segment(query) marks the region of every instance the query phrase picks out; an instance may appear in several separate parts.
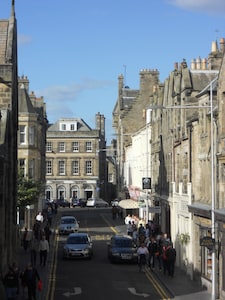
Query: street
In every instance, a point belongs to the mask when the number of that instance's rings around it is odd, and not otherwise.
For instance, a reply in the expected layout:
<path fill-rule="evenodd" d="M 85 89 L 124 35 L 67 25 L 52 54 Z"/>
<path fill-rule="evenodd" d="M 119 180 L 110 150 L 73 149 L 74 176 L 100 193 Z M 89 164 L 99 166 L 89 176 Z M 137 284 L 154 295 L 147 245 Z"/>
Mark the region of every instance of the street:
<path fill-rule="evenodd" d="M 52 265 L 50 269 L 48 294 L 46 298 L 50 300 L 75 299 L 84 299 L 86 300 L 94 298 L 100 300 L 121 299 L 125 300 L 146 298 L 147 299 L 161 299 L 165 297 L 161 289 L 148 272 L 144 273 L 139 273 L 137 264 L 111 264 L 108 259 L 107 254 L 107 242 L 117 229 L 110 224 L 111 218 L 111 208 L 100 209 L 92 208 L 88 209 L 86 208 L 66 209 L 59 209 L 57 220 L 62 215 L 74 215 L 80 223 L 80 232 L 88 232 L 92 238 L 94 247 L 94 254 L 91 260 L 76 259 L 72 260 L 67 260 L 63 259 L 62 252 L 63 244 L 67 236 L 57 236 L 55 243 Z"/>

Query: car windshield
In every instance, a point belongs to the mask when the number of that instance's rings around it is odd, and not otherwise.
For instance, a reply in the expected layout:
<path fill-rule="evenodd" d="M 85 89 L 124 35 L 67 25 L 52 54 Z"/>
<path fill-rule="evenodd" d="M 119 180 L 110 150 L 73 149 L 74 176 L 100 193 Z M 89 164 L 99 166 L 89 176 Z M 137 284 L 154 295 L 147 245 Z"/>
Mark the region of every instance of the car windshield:
<path fill-rule="evenodd" d="M 80 236 L 76 237 L 69 237 L 67 243 L 70 244 L 87 244 L 88 242 L 88 241 L 87 237 L 83 236 L 78 237 Z"/>
<path fill-rule="evenodd" d="M 61 224 L 74 224 L 75 222 L 75 220 L 71 218 L 72 219 L 63 219 L 61 220 Z"/>
<path fill-rule="evenodd" d="M 132 240 L 126 239 L 116 239 L 112 241 L 112 246 L 119 247 L 117 248 L 129 247 L 133 247 L 133 243 Z"/>

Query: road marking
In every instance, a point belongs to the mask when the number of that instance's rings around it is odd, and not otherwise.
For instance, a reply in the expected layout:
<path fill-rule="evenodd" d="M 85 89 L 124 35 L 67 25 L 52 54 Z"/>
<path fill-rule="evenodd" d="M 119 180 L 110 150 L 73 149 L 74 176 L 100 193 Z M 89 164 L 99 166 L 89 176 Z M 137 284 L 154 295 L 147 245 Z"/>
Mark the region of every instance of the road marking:
<path fill-rule="evenodd" d="M 143 293 L 137 293 L 135 288 L 130 287 L 130 288 L 127 289 L 131 292 L 129 293 L 132 293 L 134 295 L 146 298 L 149 297 L 149 294 Z"/>
<path fill-rule="evenodd" d="M 164 300 L 170 300 L 169 296 L 168 295 L 161 285 L 160 284 L 153 276 L 150 271 L 146 268 L 145 271 L 146 271 L 145 273 L 146 277 L 147 277 L 154 287 L 155 289 L 162 298 Z"/>
<path fill-rule="evenodd" d="M 74 288 L 74 292 L 67 292 L 63 294 L 63 296 L 68 297 L 78 295 L 82 293 L 82 289 L 79 287 L 74 287 L 73 290 Z"/>

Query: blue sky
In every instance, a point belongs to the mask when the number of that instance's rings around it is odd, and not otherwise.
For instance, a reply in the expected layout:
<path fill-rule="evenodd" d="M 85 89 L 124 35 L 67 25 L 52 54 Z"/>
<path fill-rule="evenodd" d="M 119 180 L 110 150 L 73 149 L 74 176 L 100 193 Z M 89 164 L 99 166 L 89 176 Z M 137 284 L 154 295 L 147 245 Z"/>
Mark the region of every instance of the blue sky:
<path fill-rule="evenodd" d="M 78 117 L 83 119 L 90 127 L 95 128 L 95 114 L 99 112 L 106 117 L 106 127 L 107 145 L 114 138 L 112 126 L 112 112 L 117 99 L 118 89 L 118 75 L 125 74 L 126 84 L 132 89 L 139 89 L 139 70 L 144 69 L 159 69 L 161 83 L 165 80 L 173 69 L 174 62 L 180 62 L 185 58 L 189 67 L 192 59 L 199 57 L 207 57 L 211 50 L 211 42 L 225 36 L 225 0 L 98 0 L 40 0 L 36 1 L 26 0 L 15 0 L 15 8 L 18 27 L 18 42 L 19 76 L 23 75 L 27 76 L 30 82 L 30 91 L 34 91 L 37 97 L 43 96 L 46 102 L 48 118 L 51 123 L 62 117 Z M 0 19 L 8 19 L 11 11 L 11 0 L 0 0 Z"/>

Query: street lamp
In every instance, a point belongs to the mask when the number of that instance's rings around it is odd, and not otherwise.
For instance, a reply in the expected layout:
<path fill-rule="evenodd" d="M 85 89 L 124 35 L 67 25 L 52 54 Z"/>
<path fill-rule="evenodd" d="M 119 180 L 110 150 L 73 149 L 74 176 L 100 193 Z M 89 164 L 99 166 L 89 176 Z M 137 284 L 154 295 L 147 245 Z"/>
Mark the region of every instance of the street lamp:
<path fill-rule="evenodd" d="M 210 109 L 210 115 L 211 121 L 210 125 L 211 137 L 211 200 L 211 236 L 213 245 L 212 252 L 212 284 L 211 299 L 214 300 L 216 299 L 216 264 L 215 245 L 214 240 L 215 242 L 215 185 L 214 183 L 216 171 L 215 173 L 215 147 L 214 134 L 214 130 L 213 99 L 213 89 L 214 85 L 218 78 L 216 76 L 202 92 L 209 89 L 210 87 L 210 105 L 203 106 L 191 105 L 164 106 L 156 105 L 154 105 L 147 108 L 152 110 L 157 109 L 197 109 L 195 108 L 203 109 L 207 108 Z"/>

